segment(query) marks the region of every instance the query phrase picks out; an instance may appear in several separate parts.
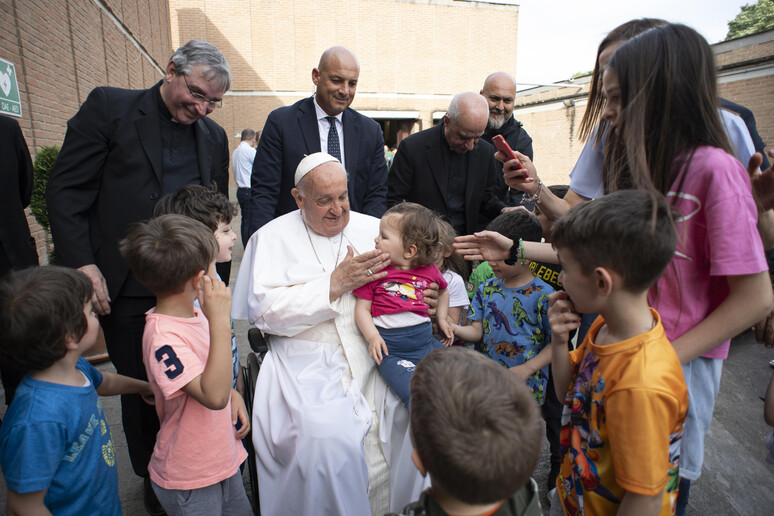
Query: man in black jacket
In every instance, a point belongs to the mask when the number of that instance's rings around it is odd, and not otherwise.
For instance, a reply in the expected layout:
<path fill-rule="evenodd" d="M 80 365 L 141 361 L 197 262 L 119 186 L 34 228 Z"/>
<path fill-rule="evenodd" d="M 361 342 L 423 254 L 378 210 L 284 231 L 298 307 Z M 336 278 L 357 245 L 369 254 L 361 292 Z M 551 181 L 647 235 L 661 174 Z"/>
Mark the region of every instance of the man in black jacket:
<path fill-rule="evenodd" d="M 488 108 L 485 100 L 474 92 L 464 92 L 454 96 L 441 124 L 411 135 L 402 140 L 389 173 L 387 201 L 390 206 L 406 201 L 415 202 L 435 211 L 448 220 L 459 234 L 469 234 L 482 229 L 495 217 L 500 214 L 505 205 L 496 195 L 495 161 L 493 147 L 480 139 L 485 129 L 488 118 Z"/>
<path fill-rule="evenodd" d="M 516 91 L 516 82 L 512 76 L 504 72 L 495 72 L 488 76 L 480 93 L 485 97 L 489 106 L 489 116 L 486 131 L 481 138 L 491 144 L 495 135 L 502 135 L 513 150 L 521 153 L 533 159 L 532 139 L 523 128 L 522 124 L 512 116 Z M 496 177 L 498 181 L 498 197 L 510 206 L 519 205 L 524 192 L 509 189 L 503 180 L 502 171 L 503 164 L 496 160 Z M 531 210 L 534 206 L 530 203 L 526 207 Z"/>
<path fill-rule="evenodd" d="M 0 210 L 2 221 L 0 225 L 0 279 L 12 270 L 18 270 L 39 264 L 35 242 L 31 235 L 24 210 L 30 203 L 33 184 L 33 166 L 27 145 L 18 122 L 10 117 L 0 116 L 0 155 L 3 156 L 4 164 L 0 178 Z M 17 387 L 25 373 L 1 361 L 0 368 L 5 395 L 6 404 L 10 405 Z"/>
<path fill-rule="evenodd" d="M 155 306 L 155 297 L 134 278 L 118 249 L 118 244 L 133 223 L 150 218 L 158 198 L 187 184 L 217 185 L 221 192 L 228 193 L 228 143 L 224 129 L 206 116 L 219 106 L 232 78 L 227 63 L 217 48 L 203 41 L 192 40 L 176 51 L 168 61 L 163 80 L 147 90 L 130 90 L 106 87 L 95 88 L 73 118 L 69 120 L 64 142 L 48 183 L 47 201 L 58 264 L 82 270 L 94 284 L 93 308 L 100 316 L 109 355 L 119 374 L 146 379 L 142 355 L 142 337 L 146 311 Z M 134 472 L 145 479 L 146 506 L 151 514 L 163 514 L 150 487 L 147 468 L 159 426 L 154 408 L 145 404 L 138 395 L 124 395 L 122 399 L 122 419 Z"/>

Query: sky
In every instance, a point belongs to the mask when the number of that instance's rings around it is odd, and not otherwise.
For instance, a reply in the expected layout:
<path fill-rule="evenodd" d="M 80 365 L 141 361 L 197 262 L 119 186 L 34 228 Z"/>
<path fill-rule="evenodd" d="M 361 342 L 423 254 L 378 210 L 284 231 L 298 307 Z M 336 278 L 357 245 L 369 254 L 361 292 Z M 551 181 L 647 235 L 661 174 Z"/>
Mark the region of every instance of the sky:
<path fill-rule="evenodd" d="M 743 5 L 756 3 L 756 0 L 545 0 L 516 0 L 519 7 L 516 77 L 520 90 L 528 87 L 526 83 L 551 83 L 570 78 L 573 74 L 592 70 L 598 44 L 610 30 L 632 18 L 653 17 L 686 24 L 694 28 L 712 44 L 724 40 L 728 30 L 727 23 L 737 15 Z"/>

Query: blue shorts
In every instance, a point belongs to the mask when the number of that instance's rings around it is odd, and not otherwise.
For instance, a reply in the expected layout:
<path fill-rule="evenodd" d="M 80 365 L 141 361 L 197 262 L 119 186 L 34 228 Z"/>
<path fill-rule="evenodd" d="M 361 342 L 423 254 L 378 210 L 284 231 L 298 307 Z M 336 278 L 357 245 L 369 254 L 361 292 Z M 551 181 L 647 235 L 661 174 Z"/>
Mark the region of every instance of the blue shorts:
<path fill-rule="evenodd" d="M 408 409 L 409 405 L 409 383 L 415 367 L 421 359 L 435 349 L 444 346 L 435 339 L 432 332 L 432 324 L 428 321 L 427 323 L 401 328 L 386 329 L 377 327 L 380 335 L 385 342 L 390 355 L 384 356 L 382 362 L 378 367 L 383 378 Z"/>

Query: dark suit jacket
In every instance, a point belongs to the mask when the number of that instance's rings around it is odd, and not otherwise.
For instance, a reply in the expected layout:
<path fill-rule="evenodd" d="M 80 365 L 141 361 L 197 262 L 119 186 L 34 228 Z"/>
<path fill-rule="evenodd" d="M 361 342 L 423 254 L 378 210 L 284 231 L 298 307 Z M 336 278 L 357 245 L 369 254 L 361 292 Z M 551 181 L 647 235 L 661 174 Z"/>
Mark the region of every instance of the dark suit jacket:
<path fill-rule="evenodd" d="M 249 231 L 250 235 L 266 223 L 281 215 L 297 209 L 297 205 L 290 192 L 293 187 L 296 168 L 305 155 L 321 151 L 317 117 L 312 96 L 301 100 L 292 105 L 278 108 L 270 113 L 263 129 L 253 164 Z M 349 201 L 352 210 L 380 218 L 386 209 L 387 171 L 382 130 L 378 123 L 348 107 L 343 113 L 342 121 L 344 132 L 344 159 L 348 177 Z"/>
<path fill-rule="evenodd" d="M 20 127 L 16 120 L 5 116 L 0 116 L 0 155 L 3 161 L 2 171 L 0 175 L 0 234 L 0 277 L 12 269 L 21 269 L 38 264 L 38 259 L 35 242 L 31 235 L 24 210 L 30 203 L 33 184 L 33 168 L 28 148 Z"/>
<path fill-rule="evenodd" d="M 105 278 L 111 298 L 115 300 L 127 276 L 128 266 L 118 251 L 118 241 L 124 237 L 132 223 L 150 218 L 161 192 L 162 146 L 160 118 L 155 90 L 160 84 L 146 90 L 130 90 L 107 87 L 95 88 L 73 118 L 69 120 L 64 142 L 48 183 L 47 201 L 52 232 L 58 263 L 72 268 L 96 263 Z M 217 184 L 220 191 L 227 194 L 229 157 L 226 133 L 215 121 L 204 118 L 194 123 L 199 172 L 203 185 Z"/>
<path fill-rule="evenodd" d="M 391 167 L 388 182 L 388 205 L 392 206 L 405 200 L 417 203 L 435 211 L 448 219 L 447 187 L 448 183 L 444 154 L 448 146 L 443 136 L 443 122 L 435 126 L 409 136 L 401 142 Z M 484 227 L 492 219 L 497 216 L 505 205 L 496 196 L 495 162 L 493 147 L 480 139 L 472 150 L 468 152 L 467 184 L 465 195 L 466 219 L 466 232 L 470 234 Z"/>

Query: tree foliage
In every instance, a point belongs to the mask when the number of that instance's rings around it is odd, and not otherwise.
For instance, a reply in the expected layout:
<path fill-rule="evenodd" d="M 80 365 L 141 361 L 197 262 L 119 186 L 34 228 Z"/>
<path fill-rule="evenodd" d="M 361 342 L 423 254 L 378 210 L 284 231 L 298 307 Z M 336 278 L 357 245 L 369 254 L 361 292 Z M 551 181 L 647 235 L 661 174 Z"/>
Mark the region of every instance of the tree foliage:
<path fill-rule="evenodd" d="M 757 4 L 747 4 L 741 7 L 741 11 L 734 19 L 728 22 L 729 30 L 725 40 L 732 39 L 753 34 L 774 28 L 774 0 L 758 0 Z"/>

